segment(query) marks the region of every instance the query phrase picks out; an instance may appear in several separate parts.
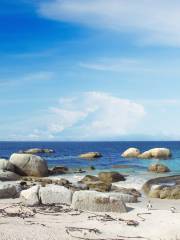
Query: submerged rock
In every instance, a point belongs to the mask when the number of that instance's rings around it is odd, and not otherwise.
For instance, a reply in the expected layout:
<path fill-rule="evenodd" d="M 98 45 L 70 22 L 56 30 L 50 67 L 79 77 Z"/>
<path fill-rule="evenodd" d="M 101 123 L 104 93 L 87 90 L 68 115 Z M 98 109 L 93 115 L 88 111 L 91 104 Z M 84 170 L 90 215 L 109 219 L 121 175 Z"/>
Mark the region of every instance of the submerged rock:
<path fill-rule="evenodd" d="M 137 158 L 140 154 L 140 150 L 137 148 L 128 148 L 127 150 L 123 152 L 121 156 L 125 158 Z"/>
<path fill-rule="evenodd" d="M 10 161 L 15 167 L 15 171 L 19 174 L 23 176 L 28 176 L 43 177 L 48 175 L 48 169 L 46 161 L 44 160 L 40 157 L 35 155 L 29 154 L 20 154 L 15 153 L 10 156 Z"/>
<path fill-rule="evenodd" d="M 112 183 L 121 181 L 125 181 L 125 177 L 121 174 L 117 172 L 100 172 L 98 175 L 98 176 L 101 182 L 102 181 L 108 183 Z"/>
<path fill-rule="evenodd" d="M 40 186 L 34 186 L 26 190 L 21 191 L 20 196 L 21 202 L 26 206 L 36 206 L 40 204 L 39 194 L 39 190 Z"/>
<path fill-rule="evenodd" d="M 8 171 L 4 171 L 0 170 L 0 181 L 16 181 L 20 179 L 20 176 L 17 174 L 13 172 Z"/>
<path fill-rule="evenodd" d="M 161 173 L 170 172 L 170 169 L 166 166 L 162 164 L 153 164 L 149 166 L 148 170 L 152 172 Z"/>
<path fill-rule="evenodd" d="M 102 154 L 98 152 L 90 152 L 86 153 L 79 155 L 80 158 L 91 159 L 102 157 Z"/>
<path fill-rule="evenodd" d="M 123 201 L 123 196 L 117 193 L 102 193 L 94 191 L 78 191 L 73 194 L 72 203 L 72 208 L 75 209 L 90 211 L 97 212 L 118 212 L 120 213 L 127 212 L 127 209 L 125 204 Z"/>
<path fill-rule="evenodd" d="M 172 154 L 171 155 L 171 151 L 167 148 L 154 148 L 152 149 L 151 149 L 139 155 L 139 158 L 148 159 L 154 158 L 159 159 L 166 159 L 170 158 Z"/>
<path fill-rule="evenodd" d="M 67 204 L 71 204 L 72 198 L 72 191 L 62 186 L 53 185 L 49 185 L 45 187 L 41 187 L 39 191 L 39 194 L 42 204 L 46 204 L 50 205 L 55 204 L 60 204 L 62 203 Z"/>

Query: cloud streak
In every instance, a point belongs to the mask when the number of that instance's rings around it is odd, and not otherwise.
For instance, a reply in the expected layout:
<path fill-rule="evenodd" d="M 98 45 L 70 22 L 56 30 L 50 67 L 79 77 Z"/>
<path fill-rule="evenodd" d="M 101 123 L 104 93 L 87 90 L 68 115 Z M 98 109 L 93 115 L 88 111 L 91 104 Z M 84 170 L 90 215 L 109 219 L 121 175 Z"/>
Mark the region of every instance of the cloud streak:
<path fill-rule="evenodd" d="M 70 0 L 52 0 L 39 3 L 38 12 L 41 16 L 55 20 L 77 23 L 96 28 L 107 29 L 114 31 L 132 33 L 138 36 L 138 40 L 145 44 L 161 44 L 175 46 L 180 46 L 180 14 L 179 16 L 180 8 L 180 2 L 176 0 L 171 1 L 165 0 L 160 0 L 156 1 L 152 0 L 110 0 Z"/>

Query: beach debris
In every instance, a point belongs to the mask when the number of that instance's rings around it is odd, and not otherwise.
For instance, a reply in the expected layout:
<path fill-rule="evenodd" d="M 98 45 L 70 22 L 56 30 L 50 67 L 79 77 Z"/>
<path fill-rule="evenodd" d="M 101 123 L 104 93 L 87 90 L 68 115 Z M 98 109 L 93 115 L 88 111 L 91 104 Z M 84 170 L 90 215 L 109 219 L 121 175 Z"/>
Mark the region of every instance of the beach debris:
<path fill-rule="evenodd" d="M 170 210 L 173 214 L 174 213 L 177 211 L 175 207 L 171 207 Z"/>
<path fill-rule="evenodd" d="M 4 208 L 1 208 L 0 211 L 1 217 L 17 217 L 25 219 L 25 218 L 34 217 L 35 213 L 37 213 L 33 210 L 35 209 L 31 209 L 18 204 L 15 204 L 8 206 Z"/>
<path fill-rule="evenodd" d="M 151 201 L 148 201 L 147 208 L 148 211 L 152 210 L 152 206 Z"/>
<path fill-rule="evenodd" d="M 139 222 L 134 220 L 127 220 L 120 218 L 114 218 L 108 214 L 101 215 L 99 214 L 93 214 L 93 215 L 88 217 L 89 220 L 95 219 L 99 221 L 105 222 L 112 221 L 121 222 L 125 222 L 127 225 L 132 226 L 138 226 L 139 224 Z"/>
<path fill-rule="evenodd" d="M 140 221 L 145 221 L 146 219 L 140 215 L 150 215 L 152 213 L 147 212 L 149 213 L 137 213 L 137 217 L 138 217 L 142 220 Z"/>
<path fill-rule="evenodd" d="M 120 240 L 137 239 L 144 239 L 148 240 L 150 239 L 142 236 L 119 236 L 119 235 L 115 238 L 101 238 L 103 237 L 97 238 L 97 236 L 102 234 L 102 232 L 98 229 L 94 228 L 90 228 L 74 227 L 66 227 L 66 233 L 71 237 L 76 239 L 91 240 Z"/>

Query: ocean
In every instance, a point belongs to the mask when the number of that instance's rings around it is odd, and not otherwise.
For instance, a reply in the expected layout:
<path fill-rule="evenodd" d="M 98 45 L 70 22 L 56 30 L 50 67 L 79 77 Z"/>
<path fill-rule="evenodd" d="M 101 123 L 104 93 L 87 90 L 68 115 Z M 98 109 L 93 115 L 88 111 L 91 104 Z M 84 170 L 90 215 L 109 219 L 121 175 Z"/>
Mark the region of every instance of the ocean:
<path fill-rule="evenodd" d="M 50 154 L 43 154 L 42 157 L 47 160 L 49 167 L 54 166 L 61 165 L 69 167 L 67 168 L 83 169 L 87 169 L 92 166 L 94 166 L 96 170 L 90 173 L 96 174 L 98 171 L 111 170 L 117 171 L 128 175 L 129 182 L 137 182 L 137 184 L 141 184 L 145 180 L 158 175 L 157 174 L 149 173 L 146 168 L 151 164 L 159 162 L 165 164 L 170 168 L 171 172 L 170 174 L 180 174 L 180 142 L 178 141 L 121 141 L 117 142 L 0 142 L 0 157 L 4 157 L 8 159 L 12 153 L 31 148 L 47 148 L 54 149 L 56 153 Z M 172 153 L 172 158 L 165 160 L 159 160 L 153 159 L 149 160 L 137 159 L 126 159 L 121 157 L 121 153 L 129 147 L 135 147 L 139 148 L 142 152 L 150 149 L 156 147 L 166 147 L 171 149 Z M 90 152 L 91 151 L 96 151 L 102 153 L 103 157 L 93 160 L 89 160 L 81 159 L 77 156 L 82 153 Z M 119 168 L 115 168 L 116 165 L 123 165 Z M 77 175 L 78 176 L 73 175 L 73 177 L 77 178 L 81 176 Z"/>

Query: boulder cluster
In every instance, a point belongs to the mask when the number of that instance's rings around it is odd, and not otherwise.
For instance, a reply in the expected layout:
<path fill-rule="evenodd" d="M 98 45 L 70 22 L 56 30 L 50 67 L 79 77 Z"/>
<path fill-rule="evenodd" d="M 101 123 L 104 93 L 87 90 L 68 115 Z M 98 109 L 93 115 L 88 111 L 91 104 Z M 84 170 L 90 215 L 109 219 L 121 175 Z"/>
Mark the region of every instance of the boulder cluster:
<path fill-rule="evenodd" d="M 134 158 L 149 159 L 153 159 L 151 158 L 158 159 L 166 159 L 170 158 L 172 154 L 171 155 L 171 151 L 167 148 L 154 148 L 149 150 L 142 153 L 140 151 L 138 148 L 128 148 L 127 150 L 123 152 L 121 156 L 125 158 Z"/>

